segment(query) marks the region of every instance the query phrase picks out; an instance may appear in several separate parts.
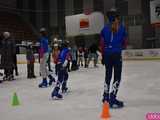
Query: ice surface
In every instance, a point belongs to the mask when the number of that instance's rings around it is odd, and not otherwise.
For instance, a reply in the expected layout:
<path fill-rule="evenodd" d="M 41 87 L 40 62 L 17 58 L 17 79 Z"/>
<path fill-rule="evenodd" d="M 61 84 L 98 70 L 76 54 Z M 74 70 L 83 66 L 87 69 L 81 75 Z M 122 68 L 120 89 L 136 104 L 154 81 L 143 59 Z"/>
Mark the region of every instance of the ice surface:
<path fill-rule="evenodd" d="M 81 68 L 79 71 L 71 72 L 68 85 L 71 91 L 66 95 L 64 95 L 64 100 L 56 101 L 51 100 L 50 95 L 53 87 L 45 88 L 41 89 L 37 87 L 41 80 L 40 76 L 35 79 L 26 79 L 26 65 L 19 65 L 19 70 L 20 76 L 17 77 L 15 81 L 9 82 L 3 82 L 0 86 L 0 120 L 100 120 L 100 115 L 102 108 L 102 104 L 101 102 L 103 89 L 104 77 L 104 67 L 100 65 L 96 68 L 91 67 L 88 69 Z M 125 61 L 123 64 L 123 69 L 122 82 L 118 94 L 118 98 L 125 102 L 125 107 L 122 109 L 110 109 L 111 119 L 109 120 L 145 120 L 145 117 L 148 112 L 160 112 L 160 61 Z M 16 92 L 19 98 L 21 105 L 17 107 L 12 107 L 11 105 L 12 97 L 14 92 Z M 37 63 L 35 66 L 35 72 L 37 76 L 39 75 L 39 66 Z"/>

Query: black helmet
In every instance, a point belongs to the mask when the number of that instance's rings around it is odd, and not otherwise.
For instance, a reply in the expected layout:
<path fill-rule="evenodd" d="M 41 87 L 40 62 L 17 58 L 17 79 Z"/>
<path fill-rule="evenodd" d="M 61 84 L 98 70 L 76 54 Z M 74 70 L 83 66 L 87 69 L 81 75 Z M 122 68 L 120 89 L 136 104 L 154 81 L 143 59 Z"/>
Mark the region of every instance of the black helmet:
<path fill-rule="evenodd" d="M 63 41 L 61 44 L 61 49 L 69 47 L 68 46 L 68 41 Z"/>
<path fill-rule="evenodd" d="M 109 20 L 109 22 L 114 22 L 115 20 L 115 18 L 119 18 L 119 14 L 116 9 L 112 9 L 106 13 L 107 16 Z"/>
<path fill-rule="evenodd" d="M 47 36 L 47 30 L 45 28 L 41 28 L 40 30 L 40 34 L 43 36 Z"/>

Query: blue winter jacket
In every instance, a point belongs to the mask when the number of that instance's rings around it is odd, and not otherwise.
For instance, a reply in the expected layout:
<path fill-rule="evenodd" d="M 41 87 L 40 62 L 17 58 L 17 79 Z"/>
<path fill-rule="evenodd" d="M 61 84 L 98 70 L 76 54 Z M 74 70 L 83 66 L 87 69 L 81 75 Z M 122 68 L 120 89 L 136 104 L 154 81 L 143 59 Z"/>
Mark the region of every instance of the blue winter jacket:
<path fill-rule="evenodd" d="M 63 64 L 66 59 L 68 59 L 67 56 L 68 58 L 69 49 L 67 48 L 63 48 L 60 52 L 58 59 L 59 62 Z"/>
<path fill-rule="evenodd" d="M 117 53 L 121 54 L 122 50 L 124 48 L 126 41 L 125 43 L 127 35 L 125 27 L 121 24 L 120 25 L 118 31 L 115 33 L 114 34 L 111 30 L 111 24 L 106 24 L 108 25 L 105 25 L 101 32 L 101 36 L 103 41 L 104 47 L 104 54 L 108 54 Z"/>
<path fill-rule="evenodd" d="M 49 49 L 48 46 L 48 37 L 41 37 L 40 40 L 40 49 L 43 49 L 43 52 L 46 53 L 47 53 Z"/>

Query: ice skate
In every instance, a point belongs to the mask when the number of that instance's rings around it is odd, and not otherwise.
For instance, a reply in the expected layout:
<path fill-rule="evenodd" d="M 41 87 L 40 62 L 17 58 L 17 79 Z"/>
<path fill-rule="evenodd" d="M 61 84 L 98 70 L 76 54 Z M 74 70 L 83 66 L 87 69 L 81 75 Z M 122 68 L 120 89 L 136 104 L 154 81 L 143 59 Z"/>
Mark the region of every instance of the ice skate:
<path fill-rule="evenodd" d="M 51 86 L 54 81 L 55 83 L 55 78 L 52 76 L 50 75 L 48 76 L 49 80 L 49 86 Z"/>
<path fill-rule="evenodd" d="M 103 102 L 108 102 L 109 104 L 109 94 L 105 93 L 104 92 L 102 102 L 105 103 Z"/>
<path fill-rule="evenodd" d="M 67 93 L 68 92 L 68 88 L 66 87 L 62 89 L 62 93 Z"/>
<path fill-rule="evenodd" d="M 58 93 L 60 88 L 59 87 L 55 87 L 55 88 L 52 93 L 51 96 L 53 100 L 58 100 L 63 99 L 63 96 L 62 95 Z"/>
<path fill-rule="evenodd" d="M 118 100 L 115 98 L 114 99 L 110 99 L 109 103 L 110 107 L 111 108 L 118 109 L 119 108 L 123 108 L 124 107 L 124 103 L 122 101 Z"/>
<path fill-rule="evenodd" d="M 62 100 L 63 98 L 64 97 L 60 94 L 55 94 L 57 95 L 53 95 L 52 98 L 54 100 Z"/>
<path fill-rule="evenodd" d="M 49 85 L 48 84 L 46 79 L 43 79 L 42 83 L 39 84 L 39 88 L 45 88 Z"/>
<path fill-rule="evenodd" d="M 14 76 L 12 75 L 10 75 L 8 79 L 8 81 L 12 81 L 15 80 Z"/>

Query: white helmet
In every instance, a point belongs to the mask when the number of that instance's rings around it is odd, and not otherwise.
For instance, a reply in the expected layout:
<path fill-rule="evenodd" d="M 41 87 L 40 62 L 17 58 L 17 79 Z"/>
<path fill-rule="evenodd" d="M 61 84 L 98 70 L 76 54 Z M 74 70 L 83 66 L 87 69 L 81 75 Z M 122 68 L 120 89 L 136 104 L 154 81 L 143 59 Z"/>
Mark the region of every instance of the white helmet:
<path fill-rule="evenodd" d="M 58 47 L 58 44 L 54 44 L 54 47 Z"/>
<path fill-rule="evenodd" d="M 41 28 L 40 31 L 41 32 L 45 32 L 47 30 L 45 28 Z"/>
<path fill-rule="evenodd" d="M 10 33 L 8 32 L 4 32 L 3 34 L 4 38 L 9 38 L 10 37 Z"/>

